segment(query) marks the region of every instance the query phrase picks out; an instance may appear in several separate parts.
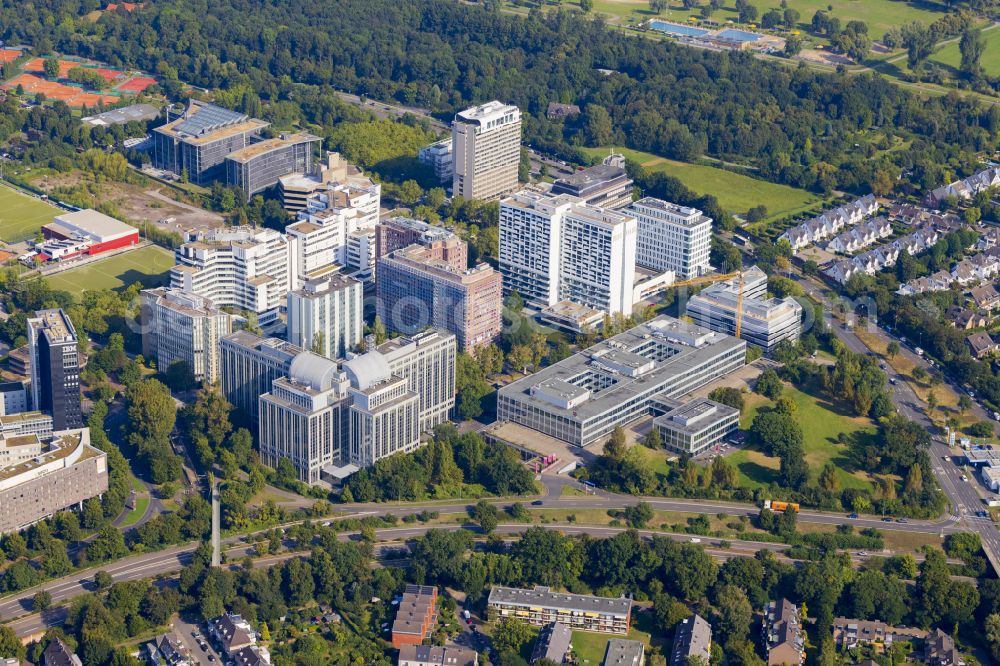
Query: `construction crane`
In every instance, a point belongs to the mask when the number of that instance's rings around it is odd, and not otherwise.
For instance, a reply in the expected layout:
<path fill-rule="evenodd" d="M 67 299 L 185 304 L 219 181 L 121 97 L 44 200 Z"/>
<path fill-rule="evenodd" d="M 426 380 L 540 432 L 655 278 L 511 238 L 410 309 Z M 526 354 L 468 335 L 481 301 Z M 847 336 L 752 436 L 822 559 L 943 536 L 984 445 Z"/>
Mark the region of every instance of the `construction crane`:
<path fill-rule="evenodd" d="M 701 276 L 697 277 L 675 282 L 668 287 L 672 288 L 686 286 L 698 286 L 737 279 L 738 280 L 737 291 L 737 296 L 735 316 L 735 337 L 740 338 L 742 326 L 743 303 L 744 297 L 744 275 L 743 271 L 734 272 L 724 274 Z"/>

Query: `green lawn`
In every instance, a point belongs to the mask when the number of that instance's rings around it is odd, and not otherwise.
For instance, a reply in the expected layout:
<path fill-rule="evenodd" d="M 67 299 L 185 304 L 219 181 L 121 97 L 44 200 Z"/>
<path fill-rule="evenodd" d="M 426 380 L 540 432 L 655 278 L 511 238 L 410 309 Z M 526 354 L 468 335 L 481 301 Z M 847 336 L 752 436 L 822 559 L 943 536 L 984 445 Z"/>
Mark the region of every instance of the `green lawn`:
<path fill-rule="evenodd" d="M 157 246 L 148 246 L 139 249 L 104 259 L 91 264 L 68 270 L 46 278 L 52 288 L 67 291 L 77 296 L 88 290 L 111 289 L 119 289 L 138 281 L 148 288 L 167 283 L 167 272 L 175 263 L 172 253 Z"/>
<path fill-rule="evenodd" d="M 986 46 L 982 56 L 980 62 L 987 75 L 994 76 L 1000 75 L 1000 29 L 994 27 L 981 33 Z M 930 58 L 931 61 L 937 62 L 957 69 L 961 62 L 961 58 L 958 41 L 945 45 Z"/>
<path fill-rule="evenodd" d="M 39 199 L 32 197 L 5 185 L 0 185 L 0 239 L 9 242 L 18 242 L 34 238 L 41 226 L 50 222 L 59 213 L 59 209 Z"/>
<path fill-rule="evenodd" d="M 580 631 L 572 631 L 572 638 L 573 651 L 577 658 L 577 663 L 583 666 L 598 666 L 603 663 L 608 641 L 616 636 Z M 648 647 L 650 643 L 651 635 L 633 627 L 629 632 L 627 639 L 641 641 Z"/>
<path fill-rule="evenodd" d="M 782 394 L 790 396 L 798 407 L 798 421 L 802 427 L 805 452 L 812 478 L 816 478 L 825 464 L 832 461 L 836 467 L 841 487 L 872 488 L 865 472 L 853 472 L 844 467 L 849 467 L 846 447 L 836 443 L 837 436 L 842 433 L 848 436 L 870 436 L 877 430 L 870 420 L 847 416 L 838 405 L 830 404 L 825 398 L 812 395 L 786 384 Z M 779 460 L 751 448 L 745 448 L 731 454 L 727 459 L 738 469 L 740 485 L 750 488 L 762 488 L 777 480 L 777 474 L 780 464 Z M 742 420 L 741 427 L 748 427 L 758 409 L 771 402 L 752 393 Z"/>
<path fill-rule="evenodd" d="M 677 178 L 695 193 L 715 195 L 722 207 L 731 212 L 741 215 L 754 206 L 763 204 L 768 210 L 767 220 L 788 216 L 816 206 L 822 199 L 806 191 L 784 185 L 775 184 L 723 169 L 701 164 L 692 164 L 674 161 L 649 153 L 615 147 L 615 151 L 623 154 L 629 159 L 636 161 L 650 171 L 661 172 Z M 609 147 L 582 149 L 590 156 L 607 156 Z"/>

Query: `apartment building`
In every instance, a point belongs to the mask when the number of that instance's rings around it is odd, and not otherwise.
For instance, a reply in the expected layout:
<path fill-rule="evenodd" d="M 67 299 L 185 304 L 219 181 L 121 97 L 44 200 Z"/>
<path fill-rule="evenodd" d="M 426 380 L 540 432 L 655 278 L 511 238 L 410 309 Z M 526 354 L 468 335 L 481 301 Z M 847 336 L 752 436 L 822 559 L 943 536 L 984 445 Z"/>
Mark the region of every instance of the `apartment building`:
<path fill-rule="evenodd" d="M 456 114 L 452 127 L 452 145 L 453 173 L 452 186 L 453 196 L 460 196 L 467 200 L 476 199 L 485 200 L 498 198 L 515 190 L 518 185 L 518 168 L 520 160 L 521 136 L 521 117 L 518 107 L 494 101 L 467 109 Z"/>
<path fill-rule="evenodd" d="M 285 235 L 271 229 L 247 227 L 214 228 L 185 232 L 185 242 L 175 250 L 176 265 L 170 270 L 170 288 L 209 298 L 216 308 L 228 307 L 255 313 L 261 327 L 266 329 L 278 323 L 279 311 L 291 286 L 288 245 Z"/>
<path fill-rule="evenodd" d="M 436 624 L 437 614 L 437 588 L 433 586 L 413 585 L 407 585 L 397 608 L 397 614 L 391 629 L 391 641 L 394 647 L 401 649 L 405 646 L 420 646 L 423 640 L 428 637 Z"/>
<path fill-rule="evenodd" d="M 80 370 L 77 333 L 69 318 L 62 309 L 38 310 L 34 317 L 27 319 L 27 332 L 30 361 L 32 402 L 33 408 L 51 415 L 54 429 L 60 431 L 83 426 L 79 375 Z"/>
<path fill-rule="evenodd" d="M 677 279 L 684 280 L 703 275 L 709 271 L 712 219 L 704 215 L 702 211 L 647 196 L 631 204 L 625 211 L 636 217 L 638 224 L 636 248 L 636 263 L 659 272 L 673 271 Z"/>
<path fill-rule="evenodd" d="M 653 425 L 659 432 L 665 448 L 679 454 L 693 456 L 700 454 L 738 429 L 739 423 L 740 411 L 726 405 L 704 398 L 696 398 L 673 409 L 654 419 Z"/>
<path fill-rule="evenodd" d="M 666 316 L 660 316 L 504 387 L 498 391 L 497 420 L 515 423 L 577 446 L 584 446 L 610 435 L 616 426 L 624 425 L 647 415 L 654 398 L 677 398 L 745 366 L 746 345 L 744 341 Z"/>
<path fill-rule="evenodd" d="M 612 209 L 616 209 L 629 205 L 632 201 L 634 184 L 624 167 L 624 158 L 620 155 L 611 155 L 600 164 L 577 171 L 570 175 L 559 178 L 554 181 L 550 190 L 553 195 L 566 194 L 577 198 L 587 204 Z"/>
<path fill-rule="evenodd" d="M 341 412 L 348 387 L 347 375 L 340 370 L 335 362 L 311 352 L 304 352 L 294 357 L 287 375 L 273 380 L 271 390 L 259 397 L 259 447 L 262 463 L 275 469 L 283 457 L 293 462 L 299 480 L 311 484 L 319 483 L 323 467 L 333 465 L 340 460 L 343 440 L 342 423 L 344 419 Z"/>
<path fill-rule="evenodd" d="M 435 245 L 438 249 L 437 258 L 446 262 L 458 270 L 464 270 L 468 265 L 467 243 L 454 241 L 459 239 L 452 231 L 444 227 L 432 225 L 426 222 L 410 218 L 396 216 L 380 221 L 376 228 L 376 259 L 406 248 L 415 244 L 425 246 Z"/>
<path fill-rule="evenodd" d="M 741 326 L 741 338 L 769 354 L 783 340 L 796 341 L 801 334 L 802 306 L 793 298 L 767 298 L 767 275 L 756 266 L 744 272 Z M 728 281 L 717 283 L 708 287 L 689 299 L 686 305 L 686 313 L 695 323 L 711 330 L 731 335 L 735 334 L 737 307 L 739 303 L 739 278 Z"/>
<path fill-rule="evenodd" d="M 454 169 L 452 138 L 450 137 L 430 144 L 420 149 L 418 153 L 418 161 L 432 169 L 438 182 L 452 184 Z"/>
<path fill-rule="evenodd" d="M 455 646 L 444 646 L 404 645 L 399 648 L 397 666 L 478 666 L 478 654 L 470 648 Z"/>
<path fill-rule="evenodd" d="M 631 215 L 586 204 L 567 194 L 551 194 L 540 188 L 529 188 L 501 202 L 499 232 L 499 261 L 505 292 L 517 291 L 524 299 L 541 307 L 550 307 L 561 301 L 567 300 L 605 312 L 631 314 L 634 296 L 637 219 Z"/>
<path fill-rule="evenodd" d="M 381 185 L 361 175 L 349 175 L 342 181 L 331 182 L 307 199 L 305 209 L 298 212 L 298 221 L 285 227 L 291 247 L 292 277 L 292 289 L 298 289 L 305 280 L 331 272 L 339 266 L 349 266 L 357 270 L 372 270 L 373 253 L 368 246 L 370 234 L 358 235 L 354 232 L 373 230 L 379 219 Z M 355 264 L 351 264 L 352 256 Z"/>
<path fill-rule="evenodd" d="M 430 325 L 454 333 L 461 348 L 466 351 L 488 344 L 499 334 L 502 326 L 502 310 L 503 304 L 501 275 L 485 262 L 471 269 L 457 268 L 447 258 L 452 246 L 461 246 L 457 254 L 466 255 L 465 242 L 456 238 L 423 245 L 412 245 L 379 258 L 376 268 L 377 301 L 376 307 L 379 317 L 392 330 L 411 334 Z"/>
<path fill-rule="evenodd" d="M 82 666 L 82 662 L 79 656 L 60 638 L 56 637 L 48 645 L 42 655 L 42 662 L 43 666 Z"/>
<path fill-rule="evenodd" d="M 278 184 L 281 178 L 290 174 L 311 172 L 314 152 L 322 142 L 322 138 L 306 133 L 282 133 L 277 137 L 261 140 L 234 151 L 225 157 L 226 181 L 228 185 L 241 188 L 249 200 L 252 196 Z"/>
<path fill-rule="evenodd" d="M 691 658 L 701 658 L 706 664 L 710 663 L 712 639 L 712 629 L 710 624 L 699 615 L 695 615 L 684 619 L 676 626 L 670 659 L 669 666 L 687 666 Z"/>
<path fill-rule="evenodd" d="M 215 180 L 222 180 L 225 174 L 225 160 L 227 155 L 250 145 L 263 129 L 269 126 L 268 122 L 252 118 L 245 114 L 220 107 L 209 103 L 191 99 L 186 109 L 175 119 L 153 129 L 151 157 L 154 167 L 168 171 L 178 176 L 185 176 L 193 183 L 204 186 Z"/>
<path fill-rule="evenodd" d="M 305 350 L 293 344 L 276 338 L 265 338 L 246 331 L 237 331 L 220 339 L 220 372 L 222 392 L 230 403 L 237 409 L 242 411 L 250 423 L 258 423 L 258 398 L 271 390 L 273 381 L 278 378 L 288 376 L 293 359 Z"/>
<path fill-rule="evenodd" d="M 611 639 L 606 646 L 605 658 L 603 662 L 602 666 L 644 666 L 645 662 L 645 645 L 640 641 L 620 639 Z"/>
<path fill-rule="evenodd" d="M 293 344 L 304 349 L 309 349 L 328 358 L 342 358 L 362 341 L 364 321 L 363 314 L 363 284 L 357 280 L 340 274 L 306 280 L 301 289 L 289 292 L 287 298 L 287 339 Z"/>
<path fill-rule="evenodd" d="M 537 586 L 530 590 L 526 589 L 493 586 L 488 599 L 488 611 L 491 621 L 495 622 L 507 618 L 513 618 L 537 626 L 545 626 L 553 622 L 558 622 L 572 629 L 624 635 L 628 633 L 630 624 L 632 600 L 626 597 L 613 598 L 553 592 L 547 587 Z"/>
<path fill-rule="evenodd" d="M 542 659 L 547 659 L 561 665 L 568 661 L 572 651 L 572 630 L 566 625 L 559 622 L 553 622 L 544 626 L 540 631 L 529 662 L 533 664 Z"/>
<path fill-rule="evenodd" d="M 0 435 L 0 508 L 0 534 L 20 530 L 65 509 L 82 508 L 82 502 L 108 491 L 108 470 L 106 453 L 90 445 L 90 432 L 88 428 L 77 428 L 63 431 L 55 435 Z"/>
<path fill-rule="evenodd" d="M 799 666 L 805 662 L 805 638 L 801 624 L 798 607 L 793 604 L 786 599 L 782 599 L 768 603 L 764 610 L 763 627 L 763 636 L 768 655 L 768 666 Z"/>
<path fill-rule="evenodd" d="M 219 343 L 222 337 L 231 333 L 233 316 L 216 308 L 210 298 L 174 289 L 157 288 L 140 291 L 140 316 L 142 328 L 142 353 L 146 359 L 156 359 L 158 367 L 164 371 L 177 361 L 187 362 L 196 380 L 214 383 L 219 382 Z"/>

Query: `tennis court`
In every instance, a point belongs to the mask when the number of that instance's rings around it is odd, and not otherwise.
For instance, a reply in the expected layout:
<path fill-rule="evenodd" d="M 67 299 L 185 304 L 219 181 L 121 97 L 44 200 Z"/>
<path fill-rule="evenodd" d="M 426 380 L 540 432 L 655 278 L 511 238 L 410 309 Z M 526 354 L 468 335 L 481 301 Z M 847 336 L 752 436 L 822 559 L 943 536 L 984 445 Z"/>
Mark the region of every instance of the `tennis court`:
<path fill-rule="evenodd" d="M 52 288 L 69 292 L 78 297 L 86 290 L 121 289 L 135 282 L 139 282 L 146 287 L 155 287 L 168 283 L 168 271 L 175 263 L 173 253 L 158 246 L 150 245 L 65 271 L 45 278 Z"/>
<path fill-rule="evenodd" d="M 41 226 L 52 221 L 59 210 L 50 204 L 5 185 L 0 185 L 0 239 L 7 242 L 18 242 L 34 238 Z"/>

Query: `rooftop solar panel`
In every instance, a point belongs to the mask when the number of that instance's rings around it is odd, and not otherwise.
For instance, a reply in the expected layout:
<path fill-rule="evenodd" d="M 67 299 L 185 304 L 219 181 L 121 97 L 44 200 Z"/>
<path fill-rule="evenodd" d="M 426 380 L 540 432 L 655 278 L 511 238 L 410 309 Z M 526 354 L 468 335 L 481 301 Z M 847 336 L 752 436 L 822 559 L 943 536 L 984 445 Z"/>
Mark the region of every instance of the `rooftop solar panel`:
<path fill-rule="evenodd" d="M 244 114 L 210 104 L 204 104 L 174 128 L 176 132 L 197 136 L 221 127 L 245 121 L 248 117 Z"/>

